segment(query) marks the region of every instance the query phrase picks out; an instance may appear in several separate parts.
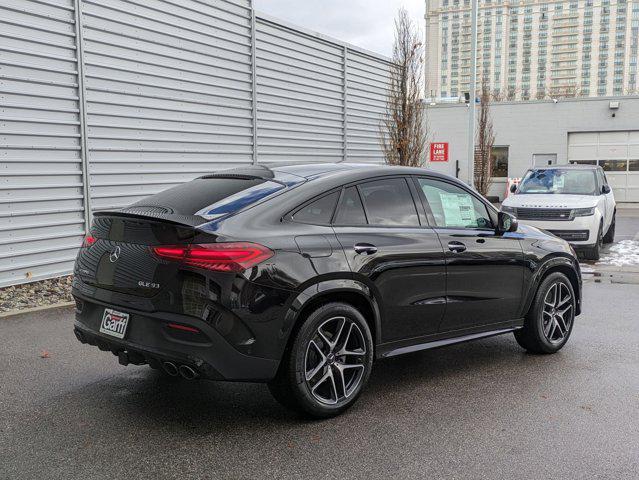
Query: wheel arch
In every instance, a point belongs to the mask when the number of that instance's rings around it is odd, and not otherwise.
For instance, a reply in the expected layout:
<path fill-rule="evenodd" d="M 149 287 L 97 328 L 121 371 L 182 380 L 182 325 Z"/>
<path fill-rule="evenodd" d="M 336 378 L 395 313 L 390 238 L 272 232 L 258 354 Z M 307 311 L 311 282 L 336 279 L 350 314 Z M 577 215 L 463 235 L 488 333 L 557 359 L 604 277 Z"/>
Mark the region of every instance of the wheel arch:
<path fill-rule="evenodd" d="M 297 295 L 287 311 L 283 329 L 283 333 L 286 337 L 286 344 L 284 352 L 288 350 L 296 332 L 305 316 L 323 304 L 331 302 L 342 302 L 351 305 L 362 313 L 371 331 L 374 346 L 381 337 L 381 317 L 379 305 L 372 291 L 364 283 L 351 279 L 333 279 L 319 282 L 309 286 Z"/>
<path fill-rule="evenodd" d="M 573 261 L 565 257 L 555 257 L 548 261 L 538 270 L 533 283 L 534 287 L 530 290 L 524 312 L 528 312 L 536 293 L 544 279 L 549 275 L 556 272 L 562 273 L 567 276 L 573 288 L 576 298 L 576 316 L 581 313 L 581 300 L 582 294 L 581 283 L 581 279 L 578 272 L 581 270 L 575 268 Z"/>

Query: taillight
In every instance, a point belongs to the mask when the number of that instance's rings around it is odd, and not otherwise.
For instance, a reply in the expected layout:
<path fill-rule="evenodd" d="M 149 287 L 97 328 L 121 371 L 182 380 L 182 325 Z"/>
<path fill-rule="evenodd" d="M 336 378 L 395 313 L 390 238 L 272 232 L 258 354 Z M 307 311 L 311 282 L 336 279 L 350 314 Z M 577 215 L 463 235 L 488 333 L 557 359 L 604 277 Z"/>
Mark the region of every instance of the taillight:
<path fill-rule="evenodd" d="M 97 240 L 96 238 L 90 235 L 88 235 L 84 238 L 82 246 L 85 247 L 89 247 L 93 245 Z"/>
<path fill-rule="evenodd" d="M 178 245 L 153 247 L 154 253 L 161 258 L 169 260 L 179 261 L 187 265 L 223 272 L 240 272 L 250 268 L 264 261 L 273 256 L 273 252 L 266 247 L 255 243 L 241 242 L 233 242 L 231 243 L 201 244 L 182 246 Z"/>

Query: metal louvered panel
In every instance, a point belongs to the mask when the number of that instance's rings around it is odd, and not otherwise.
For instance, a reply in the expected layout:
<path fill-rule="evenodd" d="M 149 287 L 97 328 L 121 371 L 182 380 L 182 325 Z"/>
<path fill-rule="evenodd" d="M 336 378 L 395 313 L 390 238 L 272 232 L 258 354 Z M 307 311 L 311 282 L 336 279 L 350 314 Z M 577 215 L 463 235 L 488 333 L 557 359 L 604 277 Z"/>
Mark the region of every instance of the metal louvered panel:
<path fill-rule="evenodd" d="M 0 8 L 0 184 L 0 287 L 25 281 L 47 278 L 69 272 L 84 233 L 83 190 L 75 32 L 75 13 L 72 0 L 33 1 L 29 0 L 4 0 Z"/>
<path fill-rule="evenodd" d="M 256 74 L 258 157 L 260 162 L 270 163 L 275 162 L 332 162 L 341 161 L 343 157 L 343 46 L 325 40 L 319 36 L 293 29 L 265 16 L 258 16 L 256 20 Z"/>
<path fill-rule="evenodd" d="M 93 210 L 125 206 L 139 199 L 211 171 L 252 162 L 251 13 L 249 2 L 156 0 L 83 0 L 83 22 L 91 191 Z"/>
<path fill-rule="evenodd" d="M 384 156 L 379 142 L 380 128 L 380 121 L 384 116 L 387 92 L 390 63 L 384 59 L 349 49 L 347 59 L 347 119 L 348 158 L 352 161 L 380 163 L 384 163 Z"/>
<path fill-rule="evenodd" d="M 376 137 L 384 100 L 388 60 L 343 43 L 253 12 L 250 0 L 3 0 L 0 13 L 0 287 L 70 273 L 91 211 L 126 206 L 141 198 L 212 171 L 253 163 L 299 163 L 353 161 L 384 161 Z"/>

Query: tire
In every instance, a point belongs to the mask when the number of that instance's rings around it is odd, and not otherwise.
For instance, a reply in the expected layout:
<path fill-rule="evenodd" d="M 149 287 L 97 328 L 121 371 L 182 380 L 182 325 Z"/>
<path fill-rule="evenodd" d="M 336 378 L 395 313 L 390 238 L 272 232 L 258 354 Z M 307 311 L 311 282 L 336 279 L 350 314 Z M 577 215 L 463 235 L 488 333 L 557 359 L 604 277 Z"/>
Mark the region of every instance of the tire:
<path fill-rule="evenodd" d="M 592 247 L 585 249 L 583 255 L 586 260 L 595 260 L 595 261 L 600 259 L 601 251 L 603 244 L 604 239 L 603 234 L 603 225 L 600 225 L 597 236 L 597 240 L 596 244 Z"/>
<path fill-rule="evenodd" d="M 571 283 L 564 273 L 556 272 L 550 274 L 541 282 L 529 311 L 525 318 L 524 327 L 514 332 L 518 344 L 531 353 L 540 354 L 550 354 L 559 351 L 569 339 L 574 323 L 576 304 L 575 294 Z M 553 301 L 553 290 L 560 293 L 557 301 Z M 555 316 L 561 312 L 565 312 L 561 316 Z M 554 303 L 552 308 L 548 302 Z"/>
<path fill-rule="evenodd" d="M 349 304 L 333 302 L 321 306 L 308 315 L 294 335 L 290 347 L 285 354 L 275 379 L 268 383 L 268 388 L 277 401 L 288 408 L 315 418 L 326 418 L 339 415 L 354 404 L 368 381 L 372 367 L 373 357 L 373 340 L 368 324 L 360 312 Z"/>
<path fill-rule="evenodd" d="M 609 244 L 614 242 L 615 233 L 616 225 L 616 213 L 615 213 L 612 220 L 611 224 L 608 229 L 608 230 L 603 238 L 603 243 L 605 244 Z"/>

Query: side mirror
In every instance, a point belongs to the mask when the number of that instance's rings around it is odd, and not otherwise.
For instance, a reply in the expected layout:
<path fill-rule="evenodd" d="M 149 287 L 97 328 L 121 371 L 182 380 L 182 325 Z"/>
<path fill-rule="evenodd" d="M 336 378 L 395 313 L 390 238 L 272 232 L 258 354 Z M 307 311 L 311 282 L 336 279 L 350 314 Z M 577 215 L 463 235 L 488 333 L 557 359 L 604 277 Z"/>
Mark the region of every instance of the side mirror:
<path fill-rule="evenodd" d="M 517 185 L 516 184 L 512 184 L 510 187 L 510 193 L 515 193 L 517 189 Z"/>
<path fill-rule="evenodd" d="M 609 185 L 602 185 L 601 192 L 603 194 L 609 194 L 611 191 L 611 189 Z"/>
<path fill-rule="evenodd" d="M 518 222 L 516 218 L 512 215 L 508 213 L 504 212 L 498 212 L 498 225 L 497 229 L 499 233 L 513 232 L 518 229 Z"/>

